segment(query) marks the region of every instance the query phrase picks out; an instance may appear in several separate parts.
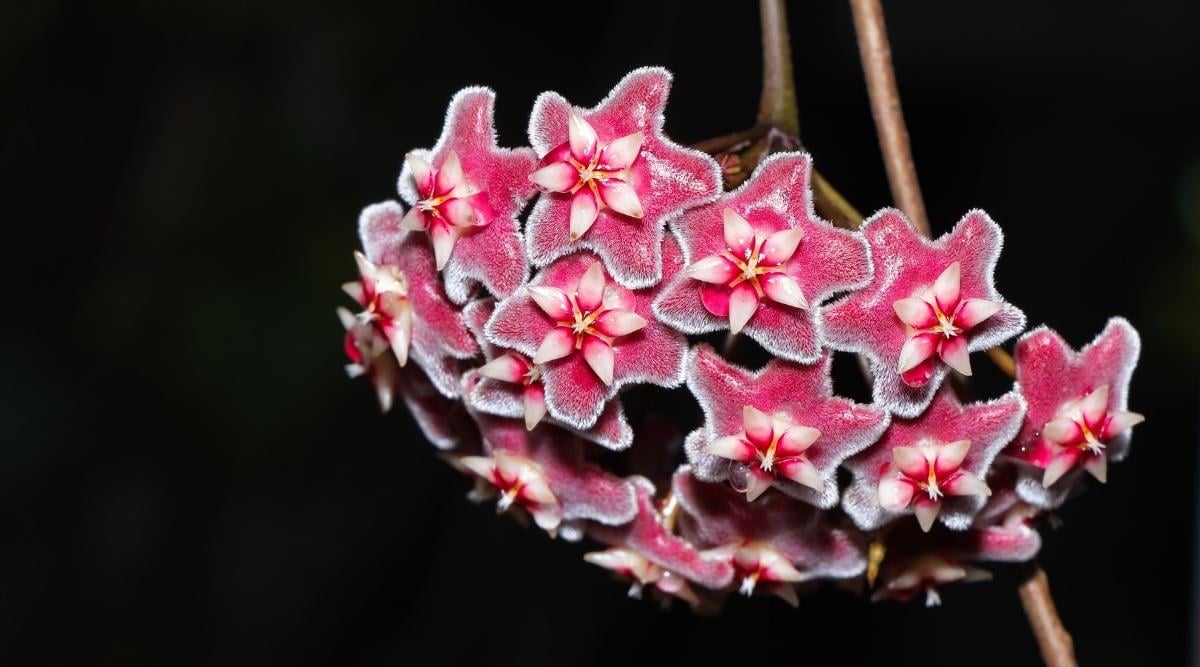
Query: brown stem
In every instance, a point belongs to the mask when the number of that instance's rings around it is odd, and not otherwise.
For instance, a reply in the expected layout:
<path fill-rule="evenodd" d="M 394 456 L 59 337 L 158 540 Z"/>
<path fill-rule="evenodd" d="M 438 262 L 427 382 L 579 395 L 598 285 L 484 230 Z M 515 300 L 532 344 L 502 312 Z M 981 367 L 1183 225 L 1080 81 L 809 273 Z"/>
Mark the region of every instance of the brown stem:
<path fill-rule="evenodd" d="M 929 237 L 930 229 L 913 162 L 908 134 L 903 117 L 880 0 L 850 0 L 869 96 L 894 200 L 920 232 Z"/>
<path fill-rule="evenodd" d="M 1049 588 L 1048 579 L 1045 573 L 1036 562 L 1031 561 L 1021 565 L 1023 572 L 1023 580 L 1018 589 L 1020 598 L 1038 643 L 1045 664 L 1051 667 L 1073 667 L 1077 664 L 1074 653 L 1072 639 L 1059 617 Z"/>
<path fill-rule="evenodd" d="M 784 0 L 759 0 L 762 31 L 763 67 L 763 82 L 758 119 L 760 125 L 776 127 L 792 135 L 799 135 L 799 123 L 786 11 Z"/>

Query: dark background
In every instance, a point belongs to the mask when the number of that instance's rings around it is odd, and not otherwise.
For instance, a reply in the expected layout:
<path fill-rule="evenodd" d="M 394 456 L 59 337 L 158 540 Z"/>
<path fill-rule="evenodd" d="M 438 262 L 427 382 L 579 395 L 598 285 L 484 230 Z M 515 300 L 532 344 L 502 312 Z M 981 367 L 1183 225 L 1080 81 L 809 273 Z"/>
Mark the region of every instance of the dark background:
<path fill-rule="evenodd" d="M 339 3 L 143 2 L 42 2 L 0 6 L 0 105 L 7 324 L 0 331 L 0 660 L 8 664 L 184 665 L 189 664 L 607 664 L 646 657 L 756 665 L 824 657 L 936 664 L 1031 664 L 1037 656 L 1007 570 L 998 567 L 996 583 L 948 588 L 943 608 L 880 604 L 829 591 L 803 598 L 799 611 L 768 600 L 737 601 L 717 620 L 625 600 L 623 587 L 579 559 L 584 547 L 551 541 L 463 500 L 468 483 L 436 459 L 403 410 L 381 419 L 366 384 L 345 379 L 337 319 L 338 283 L 352 277 L 356 216 L 362 205 L 391 197 L 404 152 L 435 142 L 446 103 L 457 88 L 478 82 L 497 88 L 501 143 L 521 144 L 531 101 L 546 88 L 590 106 L 635 65 L 664 64 L 677 74 L 666 129 L 684 143 L 743 128 L 753 120 L 760 67 L 757 17 L 750 3 L 729 3 L 719 16 L 693 2 L 525 3 L 409 2 Z M 970 207 L 985 207 L 1009 233 L 997 284 L 1035 323 L 1050 322 L 1077 346 L 1093 338 L 1110 314 L 1128 315 L 1145 339 L 1130 405 L 1149 415 L 1128 462 L 1061 512 L 1062 528 L 1046 531 L 1042 560 L 1083 664 L 1179 664 L 1194 654 L 1195 507 L 1200 229 L 1200 46 L 1197 2 L 888 3 L 890 30 L 915 156 L 935 231 L 945 231 Z M 792 3 L 792 31 L 805 141 L 821 170 L 862 210 L 890 204 L 846 4 Z"/>

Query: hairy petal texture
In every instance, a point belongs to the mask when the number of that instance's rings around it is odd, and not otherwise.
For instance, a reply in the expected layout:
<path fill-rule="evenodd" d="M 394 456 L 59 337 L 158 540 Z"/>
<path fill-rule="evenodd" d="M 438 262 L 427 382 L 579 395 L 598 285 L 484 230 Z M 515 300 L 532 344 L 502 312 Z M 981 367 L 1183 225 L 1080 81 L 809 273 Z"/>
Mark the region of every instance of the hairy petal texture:
<path fill-rule="evenodd" d="M 526 419 L 527 428 L 537 428 L 544 424 L 553 424 L 570 430 L 580 437 L 612 450 L 624 450 L 632 444 L 633 432 L 619 399 L 615 398 L 607 402 L 595 424 L 588 429 L 576 430 L 551 418 L 529 427 L 530 401 L 540 399 L 543 410 L 545 406 L 544 391 L 540 378 L 527 385 L 520 382 L 505 381 L 483 375 L 476 369 L 465 374 L 463 381 L 463 397 L 472 409 L 495 416 Z M 491 343 L 484 334 L 486 323 L 494 311 L 496 303 L 493 299 L 481 299 L 468 303 L 464 310 L 464 316 L 469 327 L 475 335 L 488 362 L 511 353 Z"/>
<path fill-rule="evenodd" d="M 862 354 L 870 360 L 875 402 L 899 417 L 915 417 L 927 407 L 943 381 L 950 363 L 963 364 L 966 353 L 986 350 L 1019 333 L 1025 324 L 1024 313 L 1004 301 L 994 287 L 993 274 L 1004 239 L 998 225 L 982 210 L 970 210 L 950 232 L 932 241 L 921 236 L 897 209 L 883 209 L 866 221 L 860 229 L 870 247 L 873 272 L 870 284 L 821 309 L 820 322 L 828 344 L 835 349 Z M 935 283 L 954 263 L 958 263 L 958 294 L 942 294 L 937 298 L 980 299 L 1003 305 L 984 319 L 975 304 L 964 315 L 974 326 L 967 332 L 964 350 L 957 341 L 938 358 L 933 347 L 919 352 L 911 347 L 926 340 L 909 343 L 909 327 L 900 317 L 913 314 L 904 300 L 938 292 Z M 902 376 L 897 367 L 904 355 L 919 353 L 924 361 Z"/>
<path fill-rule="evenodd" d="M 440 138 L 432 149 L 414 151 L 410 154 L 437 168 L 443 167 L 452 151 L 459 160 L 466 188 L 475 195 L 451 201 L 465 202 L 474 214 L 474 225 L 454 230 L 453 248 L 443 270 L 446 293 L 454 303 L 464 304 L 479 283 L 496 297 L 507 297 L 525 281 L 529 270 L 516 217 L 536 191 L 526 177 L 536 166 L 537 158 L 531 148 L 501 148 L 497 146 L 494 118 L 495 93 L 488 87 L 468 87 L 455 94 L 450 103 Z M 411 160 L 407 160 L 398 182 L 399 194 L 412 207 L 425 197 L 418 184 L 419 173 L 414 173 Z"/>
<path fill-rule="evenodd" d="M 939 390 L 926 411 L 918 417 L 911 419 L 895 418 L 881 438 L 867 450 L 844 463 L 855 476 L 842 501 L 842 507 L 860 529 L 873 530 L 904 514 L 919 512 L 935 509 L 917 502 L 929 499 L 919 490 L 910 509 L 906 503 L 894 512 L 887 511 L 881 503 L 880 486 L 896 475 L 896 465 L 905 466 L 896 450 L 903 454 L 927 444 L 945 445 L 962 441 L 971 442 L 962 459 L 952 468 L 968 472 L 979 480 L 985 480 L 996 456 L 1017 433 L 1025 413 L 1025 401 L 1015 390 L 993 401 L 961 404 L 947 385 Z M 985 504 L 986 495 L 957 495 L 948 490 L 935 514 L 941 523 L 953 530 L 965 530 Z"/>
<path fill-rule="evenodd" d="M 526 241 L 529 256 L 535 266 L 544 267 L 560 257 L 585 249 L 596 253 L 604 263 L 607 271 L 619 284 L 631 289 L 646 288 L 659 282 L 663 274 L 662 240 L 664 223 L 680 211 L 712 200 L 721 191 L 721 173 L 718 164 L 708 155 L 673 143 L 663 133 L 663 114 L 672 78 L 666 69 L 651 67 L 633 70 L 593 109 L 578 109 L 557 93 L 545 92 L 537 98 L 529 123 L 529 136 L 532 146 L 542 158 L 565 145 L 576 148 L 570 137 L 573 113 L 587 123 L 602 144 L 641 133 L 643 141 L 623 181 L 628 187 L 600 194 L 606 207 L 586 214 L 595 216 L 577 240 L 571 240 L 572 218 L 584 213 L 575 202 L 577 195 L 595 204 L 586 187 L 573 194 L 544 191 L 527 220 Z M 637 211 L 626 206 L 632 193 L 642 209 L 640 218 L 628 214 Z M 618 146 L 619 160 L 628 159 L 628 151 Z"/>
<path fill-rule="evenodd" d="M 1016 492 L 1026 502 L 1045 509 L 1057 508 L 1080 485 L 1084 457 L 1098 457 L 1110 461 L 1120 461 L 1128 454 L 1131 433 L 1127 425 L 1114 432 L 1097 434 L 1106 446 L 1100 453 L 1081 452 L 1061 477 L 1047 486 L 1045 470 L 1051 468 L 1062 454 L 1070 454 L 1046 437 L 1046 428 L 1068 404 L 1093 394 L 1106 386 L 1108 415 L 1128 414 L 1127 409 L 1129 383 L 1140 354 L 1141 342 L 1137 332 L 1125 318 L 1113 317 L 1096 338 L 1077 352 L 1057 333 L 1043 326 L 1033 330 L 1021 337 L 1015 348 L 1016 384 L 1030 406 L 1014 443 L 1003 453 L 1020 461 Z"/>
<path fill-rule="evenodd" d="M 848 578 L 862 574 L 866 566 L 866 548 L 864 536 L 859 533 L 836 528 L 827 521 L 826 515 L 809 504 L 783 494 L 771 493 L 753 503 L 747 503 L 742 496 L 725 484 L 704 482 L 695 478 L 686 465 L 674 474 L 673 489 L 685 514 L 680 518 L 681 533 L 700 547 L 717 548 L 741 541 L 765 542 L 782 554 L 807 578 L 817 577 Z"/>
<path fill-rule="evenodd" d="M 483 439 L 485 452 L 492 454 L 502 452 L 526 458 L 537 463 L 562 509 L 562 520 L 586 519 L 607 525 L 621 525 L 632 521 L 637 513 L 637 500 L 633 484 L 609 473 L 585 458 L 583 442 L 567 432 L 548 426 L 528 432 L 522 421 L 477 413 L 473 413 Z"/>
<path fill-rule="evenodd" d="M 706 553 L 702 551 L 685 539 L 675 535 L 664 526 L 662 517 L 653 502 L 653 486 L 647 479 L 636 477 L 631 479 L 637 489 L 638 497 L 638 514 L 630 524 L 614 527 L 597 525 L 589 529 L 589 534 L 600 541 L 612 545 L 625 545 L 636 550 L 653 563 L 666 570 L 707 588 L 720 589 L 728 585 L 732 578 L 733 570 L 728 558 Z"/>
<path fill-rule="evenodd" d="M 425 240 L 399 227 L 404 212 L 398 203 L 390 201 L 366 207 L 360 216 L 359 225 L 360 238 L 367 258 L 375 264 L 390 264 L 402 270 L 408 284 L 408 299 L 412 308 L 412 335 L 410 358 L 423 369 L 439 392 L 448 398 L 459 398 L 462 361 L 476 356 L 479 352 L 478 344 L 464 322 L 461 310 L 448 299 L 435 266 L 432 249 Z"/>
<path fill-rule="evenodd" d="M 565 356 L 542 363 L 546 405 L 554 419 L 575 429 L 584 430 L 593 428 L 607 404 L 623 386 L 645 383 L 674 388 L 682 383 L 687 345 L 683 336 L 658 322 L 651 312 L 651 303 L 660 288 L 630 290 L 606 279 L 602 294 L 605 305 L 634 313 L 645 321 L 645 325 L 631 333 L 614 338 L 611 343 L 612 381 L 608 385 L 598 375 L 586 349 L 565 350 Z M 485 328 L 486 337 L 494 344 L 534 358 L 550 333 L 566 330 L 533 297 L 531 292 L 544 288 L 574 294 L 587 273 L 598 261 L 594 254 L 582 252 L 560 258 L 539 272 L 531 282 L 497 305 Z M 670 276 L 682 267 L 682 255 L 673 237 L 663 239 L 663 267 Z"/>
<path fill-rule="evenodd" d="M 821 434 L 803 452 L 823 482 L 821 491 L 776 477 L 773 484 L 790 495 L 822 508 L 831 508 L 839 501 L 835 470 L 846 458 L 861 451 L 877 440 L 887 427 L 890 418 L 887 412 L 832 395 L 831 354 L 827 353 L 810 367 L 775 359 L 757 372 L 727 362 L 708 345 L 699 344 L 688 355 L 687 385 L 698 401 L 705 415 L 705 424 L 687 437 L 685 448 L 694 475 L 703 481 L 720 482 L 728 478 L 730 466 L 729 460 L 710 453 L 709 448 L 714 441 L 743 431 L 746 405 L 769 415 L 780 416 L 791 423 L 816 429 Z"/>
<path fill-rule="evenodd" d="M 671 227 L 682 246 L 689 271 L 674 278 L 654 303 L 654 311 L 662 321 L 687 334 L 701 334 L 730 328 L 730 300 L 753 292 L 726 286 L 739 279 L 740 273 L 726 256 L 742 257 L 747 247 L 733 248 L 726 236 L 726 210 L 731 210 L 751 226 L 742 233 L 763 238 L 785 230 L 798 230 L 799 242 L 777 271 L 762 275 L 764 295 L 754 298 L 751 313 L 742 330 L 775 356 L 802 363 L 813 363 L 820 357 L 823 338 L 815 318 L 816 306 L 838 292 L 859 288 L 871 280 L 871 266 L 867 244 L 859 233 L 838 229 L 814 213 L 811 189 L 812 158 L 806 153 L 778 153 L 766 158 L 744 184 L 711 203 L 689 210 L 671 222 Z M 711 267 L 704 280 L 692 276 L 704 272 L 705 266 Z M 772 253 L 769 244 L 763 244 L 769 261 Z M 800 300 L 791 297 L 793 285 Z M 782 293 L 775 293 L 776 286 L 782 286 Z M 793 305 L 807 300 L 805 307 Z"/>

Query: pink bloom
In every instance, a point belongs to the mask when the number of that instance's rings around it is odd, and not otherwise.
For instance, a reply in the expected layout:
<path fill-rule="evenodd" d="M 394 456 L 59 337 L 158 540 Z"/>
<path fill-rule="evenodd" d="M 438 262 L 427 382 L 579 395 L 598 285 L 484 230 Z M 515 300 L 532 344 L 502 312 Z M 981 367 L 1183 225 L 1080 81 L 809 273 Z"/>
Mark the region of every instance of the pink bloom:
<path fill-rule="evenodd" d="M 861 454 L 847 461 L 845 466 L 854 473 L 854 481 L 843 496 L 843 508 L 862 530 L 872 530 L 890 521 L 896 513 L 911 511 L 915 514 L 922 529 L 927 532 L 939 516 L 945 525 L 954 530 L 965 530 L 990 493 L 985 480 L 992 461 L 1017 432 L 1025 411 L 1024 400 L 1015 391 L 993 401 L 961 405 L 948 385 L 939 391 L 926 411 L 915 419 L 894 419 L 881 439 Z"/>
<path fill-rule="evenodd" d="M 672 75 L 662 68 L 642 68 L 628 74 L 597 107 L 587 110 L 576 108 L 555 92 L 545 92 L 536 100 L 529 126 L 530 142 L 542 159 L 539 168 L 528 177 L 544 191 L 527 221 L 527 243 L 530 259 L 539 267 L 580 249 L 592 250 L 601 258 L 610 276 L 627 288 L 643 288 L 657 283 L 662 275 L 661 248 L 664 222 L 681 210 L 711 200 L 722 188 L 719 165 L 707 155 L 672 143 L 662 132 L 663 115 Z"/>
<path fill-rule="evenodd" d="M 881 435 L 889 422 L 887 413 L 833 395 L 830 375 L 832 356 L 828 353 L 810 367 L 775 359 L 755 373 L 725 361 L 710 346 L 697 344 L 689 356 L 687 382 L 706 415 L 705 425 L 688 436 L 685 447 L 696 476 L 705 481 L 730 481 L 746 492 L 747 499 L 752 500 L 774 483 L 791 495 L 823 508 L 833 507 L 838 501 L 837 468 L 843 460 L 867 447 Z"/>
<path fill-rule="evenodd" d="M 562 520 L 563 510 L 540 466 L 530 459 L 503 451 L 496 451 L 490 456 L 466 456 L 458 460 L 460 464 L 494 486 L 500 494 L 497 504 L 497 512 L 503 512 L 516 505 L 528 512 L 540 527 L 553 535 Z"/>
<path fill-rule="evenodd" d="M 923 238 L 897 210 L 885 209 L 864 223 L 861 230 L 870 246 L 874 271 L 871 283 L 822 310 L 823 329 L 829 344 L 836 349 L 864 354 L 871 361 L 875 402 L 901 417 L 915 417 L 928 405 L 950 367 L 970 375 L 968 353 L 993 347 L 1021 331 L 1024 325 L 1024 313 L 1002 300 L 993 285 L 993 273 L 1003 239 L 999 227 L 982 211 L 972 210 L 947 234 L 934 241 Z"/>
<path fill-rule="evenodd" d="M 492 483 L 501 492 L 499 509 L 503 510 L 525 498 L 522 484 L 537 484 L 530 490 L 537 494 L 532 499 L 543 518 L 531 511 L 539 525 L 553 534 L 561 521 L 585 519 L 608 525 L 620 525 L 632 521 L 637 512 L 636 494 L 632 484 L 613 475 L 585 459 L 582 441 L 568 433 L 546 425 L 533 431 L 527 431 L 521 421 L 475 413 L 474 417 L 479 426 L 486 454 L 480 461 L 462 462 L 481 478 Z M 490 475 L 489 470 L 507 470 L 501 462 L 506 457 L 517 459 L 512 469 L 523 471 L 524 477 L 514 477 L 506 472 L 502 480 Z M 511 496 L 511 500 L 505 501 L 505 492 Z"/>
<path fill-rule="evenodd" d="M 1016 490 L 1028 503 L 1047 508 L 1058 507 L 1080 477 L 1074 470 L 1082 468 L 1101 481 L 1105 481 L 1108 460 L 1120 461 L 1127 454 L 1131 427 L 1143 421 L 1142 415 L 1127 411 L 1128 385 L 1140 352 L 1140 340 L 1136 331 L 1124 318 L 1113 318 L 1095 340 L 1076 352 L 1055 332 L 1042 326 L 1019 339 L 1015 351 L 1017 385 L 1030 405 L 1021 432 L 1006 453 L 1039 469 L 1035 474 L 1025 466 Z"/>
<path fill-rule="evenodd" d="M 491 299 L 471 301 L 463 311 L 468 325 L 475 334 L 487 360 L 486 364 L 464 377 L 464 395 L 473 408 L 482 412 L 499 416 L 523 418 L 527 430 L 532 430 L 543 421 L 547 413 L 541 367 L 522 354 L 495 346 L 484 335 L 485 324 L 494 311 L 495 302 Z M 633 431 L 628 423 L 620 401 L 615 398 L 608 402 L 594 425 L 586 430 L 572 430 L 578 435 L 610 449 L 619 450 L 627 448 L 633 441 Z"/>
<path fill-rule="evenodd" d="M 623 385 L 649 383 L 667 387 L 678 386 L 682 381 L 686 339 L 654 320 L 649 306 L 658 289 L 629 290 L 610 280 L 593 254 L 579 253 L 561 258 L 538 273 L 531 283 L 498 305 L 486 328 L 487 337 L 496 345 L 519 352 L 541 367 L 547 410 L 553 418 L 578 430 L 589 429 L 594 425 L 608 403 Z M 677 244 L 670 238 L 664 240 L 665 264 L 673 275 L 682 262 Z"/>
<path fill-rule="evenodd" d="M 870 263 L 866 244 L 858 234 L 838 229 L 814 214 L 810 186 L 811 158 L 803 153 L 782 153 L 769 156 L 742 186 L 712 203 L 690 210 L 671 223 L 683 246 L 688 262 L 683 274 L 675 278 L 653 305 L 661 320 L 687 334 L 701 334 L 728 328 L 735 333 L 743 330 L 774 355 L 802 363 L 811 363 L 819 358 L 822 342 L 810 304 L 816 305 L 834 293 L 860 287 L 870 279 Z"/>
<path fill-rule="evenodd" d="M 737 492 L 723 484 L 706 483 L 696 479 L 685 466 L 677 471 L 673 480 L 673 488 L 684 513 L 680 518 L 681 533 L 696 545 L 709 548 L 707 554 L 728 554 L 735 569 L 734 582 L 742 593 L 749 595 L 760 586 L 794 604 L 795 593 L 790 584 L 817 578 L 848 578 L 860 575 L 866 567 L 865 549 L 859 537 L 829 524 L 820 511 L 808 504 L 782 494 L 771 494 L 754 503 L 746 503 Z"/>
<path fill-rule="evenodd" d="M 493 119 L 495 95 L 489 88 L 473 87 L 460 90 L 450 102 L 441 136 L 433 149 L 409 152 L 397 186 L 402 197 L 412 207 L 402 221 L 403 228 L 429 233 L 438 271 L 444 270 L 446 294 L 459 305 L 467 300 L 477 282 L 499 297 L 508 296 L 524 281 L 528 271 L 516 217 L 535 190 L 525 177 L 536 166 L 537 159 L 530 148 L 497 148 Z"/>
<path fill-rule="evenodd" d="M 426 373 L 441 393 L 449 398 L 458 398 L 461 360 L 473 358 L 479 353 L 478 345 L 463 321 L 461 311 L 448 300 L 435 267 L 432 252 L 422 239 L 411 235 L 399 226 L 404 213 L 399 204 L 390 201 L 366 207 L 360 216 L 359 229 L 366 259 L 374 266 L 392 266 L 405 279 L 407 308 L 411 308 L 411 338 L 408 353 Z M 370 295 L 364 287 L 363 298 Z M 360 299 L 361 306 L 369 305 Z"/>
<path fill-rule="evenodd" d="M 733 575 L 731 560 L 724 556 L 699 551 L 689 542 L 673 534 L 664 524 L 665 520 L 653 503 L 653 485 L 643 478 L 632 478 L 638 493 L 638 514 L 632 522 L 623 526 L 595 526 L 589 532 L 596 539 L 615 546 L 605 551 L 585 555 L 587 561 L 615 571 L 633 580 L 632 594 L 647 585 L 653 585 L 659 590 L 687 601 L 694 605 L 700 601 L 687 582 L 694 582 L 707 588 L 720 589 L 728 585 Z"/>

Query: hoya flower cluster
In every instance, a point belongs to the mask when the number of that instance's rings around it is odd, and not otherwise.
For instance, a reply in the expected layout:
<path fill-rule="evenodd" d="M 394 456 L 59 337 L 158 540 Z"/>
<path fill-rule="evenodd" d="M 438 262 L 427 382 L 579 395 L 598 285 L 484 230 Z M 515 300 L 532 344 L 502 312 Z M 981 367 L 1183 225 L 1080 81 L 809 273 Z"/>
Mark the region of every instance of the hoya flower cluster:
<path fill-rule="evenodd" d="M 454 96 L 435 147 L 406 154 L 399 182 L 400 199 L 366 207 L 361 216 L 358 279 L 344 286 L 355 306 L 341 309 L 349 374 L 369 377 L 386 411 L 398 395 L 446 460 L 474 480 L 473 495 L 567 540 L 590 539 L 604 546 L 584 558 L 628 580 L 633 595 L 646 591 L 700 605 L 718 604 L 730 593 L 777 596 L 795 605 L 798 584 L 819 580 L 866 580 L 876 597 L 937 601 L 942 585 L 988 577 L 977 562 L 1030 560 L 1041 546 L 1034 522 L 1127 453 L 1131 428 L 1143 417 L 1126 409 L 1127 389 L 1139 348 L 1138 334 L 1124 319 L 1114 318 L 1093 342 L 1077 352 L 1050 328 L 1036 328 L 1016 341 L 1016 383 L 1011 392 L 991 401 L 960 401 L 946 376 L 972 374 L 972 355 L 1022 334 L 1026 317 L 999 294 L 992 279 L 1002 244 L 1001 230 L 984 211 L 970 211 L 945 236 L 929 241 L 896 210 L 882 209 L 854 231 L 835 227 L 814 213 L 809 155 L 795 152 L 771 154 L 737 190 L 724 191 L 722 169 L 711 156 L 672 142 L 662 131 L 671 75 L 660 68 L 629 73 L 597 107 L 579 108 L 553 92 L 538 97 L 529 122 L 529 147 L 499 148 L 495 138 L 492 90 L 470 87 Z M 705 422 L 685 437 L 660 418 L 630 424 L 623 401 L 636 384 L 690 392 Z M 834 394 L 831 373 L 834 352 L 856 353 L 869 373 L 874 402 L 864 405 Z M 772 357 L 763 367 L 747 369 L 716 349 L 721 332 L 752 338 Z"/>

